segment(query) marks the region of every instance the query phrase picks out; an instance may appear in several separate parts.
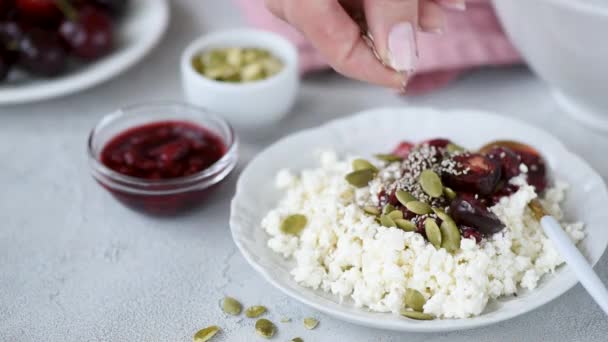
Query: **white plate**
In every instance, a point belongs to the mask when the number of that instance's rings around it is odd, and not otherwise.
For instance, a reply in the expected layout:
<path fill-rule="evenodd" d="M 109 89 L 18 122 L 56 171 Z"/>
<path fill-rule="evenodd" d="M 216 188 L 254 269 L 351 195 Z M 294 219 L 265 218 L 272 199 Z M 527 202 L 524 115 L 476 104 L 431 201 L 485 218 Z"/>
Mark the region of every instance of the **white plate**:
<path fill-rule="evenodd" d="M 419 141 L 434 137 L 447 137 L 469 148 L 477 148 L 490 141 L 498 139 L 512 139 L 531 144 L 542 152 L 550 166 L 554 176 L 570 183 L 572 187 L 564 204 L 567 219 L 585 221 L 587 236 L 581 243 L 581 248 L 594 265 L 599 259 L 608 245 L 608 210 L 608 192 L 602 179 L 585 161 L 568 151 L 556 138 L 541 130 L 518 121 L 487 113 L 472 111 L 439 112 L 434 110 L 417 108 L 397 109 L 386 108 L 370 111 L 292 135 L 279 141 L 257 156 L 242 173 L 238 182 L 236 194 L 232 202 L 230 222 L 233 239 L 248 262 L 272 284 L 290 296 L 323 312 L 354 323 L 378 328 L 417 332 L 432 332 L 469 329 L 499 322 L 530 311 L 558 297 L 577 283 L 573 273 L 566 267 L 562 266 L 552 275 L 544 277 L 536 290 L 528 292 L 522 291 L 518 296 L 491 301 L 482 315 L 469 319 L 453 320 L 413 321 L 391 314 L 377 313 L 355 308 L 351 302 L 339 303 L 335 296 L 299 286 L 289 274 L 291 263 L 269 249 L 266 245 L 268 237 L 260 226 L 261 219 L 277 202 L 282 194 L 274 186 L 274 176 L 279 169 L 287 167 L 293 170 L 318 166 L 312 151 L 320 148 L 332 148 L 339 152 L 366 155 L 390 150 L 401 140 Z"/>
<path fill-rule="evenodd" d="M 168 25 L 170 12 L 167 0 L 133 0 L 128 12 L 118 25 L 116 38 L 117 46 L 114 52 L 99 60 L 80 66 L 76 69 L 56 78 L 48 79 L 30 77 L 5 83 L 0 82 L 0 104 L 15 104 L 32 102 L 61 96 L 83 90 L 103 82 L 119 74 L 139 61 L 159 42 Z"/>

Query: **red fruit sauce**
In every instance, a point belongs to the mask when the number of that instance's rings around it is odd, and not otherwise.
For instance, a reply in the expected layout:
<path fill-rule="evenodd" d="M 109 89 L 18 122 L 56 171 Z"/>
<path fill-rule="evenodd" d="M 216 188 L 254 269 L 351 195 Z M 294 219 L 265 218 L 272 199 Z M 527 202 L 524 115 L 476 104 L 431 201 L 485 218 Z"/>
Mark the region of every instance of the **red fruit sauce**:
<path fill-rule="evenodd" d="M 207 129 L 192 123 L 179 121 L 162 121 L 138 126 L 125 131 L 112 138 L 103 148 L 100 155 L 101 162 L 107 167 L 123 175 L 151 181 L 172 180 L 196 174 L 208 168 L 220 159 L 226 153 L 227 149 L 222 139 Z M 205 189 L 159 195 L 127 193 L 113 189 L 109 189 L 115 197 L 132 208 L 155 214 L 173 214 L 197 204 L 206 196 L 210 189 Z M 153 188 L 159 190 L 172 190 L 171 186 L 160 183 Z"/>

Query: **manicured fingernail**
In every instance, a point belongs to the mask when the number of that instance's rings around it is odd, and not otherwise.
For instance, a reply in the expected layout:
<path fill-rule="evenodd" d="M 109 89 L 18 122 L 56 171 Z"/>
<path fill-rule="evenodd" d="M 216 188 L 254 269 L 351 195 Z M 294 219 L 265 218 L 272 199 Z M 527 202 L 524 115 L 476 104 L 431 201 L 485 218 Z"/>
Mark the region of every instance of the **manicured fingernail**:
<path fill-rule="evenodd" d="M 414 72 L 417 57 L 417 50 L 415 36 L 415 31 L 411 23 L 407 22 L 396 24 L 390 31 L 388 39 L 388 58 L 389 66 L 398 71 Z"/>
<path fill-rule="evenodd" d="M 438 3 L 442 6 L 448 9 L 456 10 L 461 11 L 465 11 L 466 9 L 466 4 L 465 0 L 437 0 Z"/>

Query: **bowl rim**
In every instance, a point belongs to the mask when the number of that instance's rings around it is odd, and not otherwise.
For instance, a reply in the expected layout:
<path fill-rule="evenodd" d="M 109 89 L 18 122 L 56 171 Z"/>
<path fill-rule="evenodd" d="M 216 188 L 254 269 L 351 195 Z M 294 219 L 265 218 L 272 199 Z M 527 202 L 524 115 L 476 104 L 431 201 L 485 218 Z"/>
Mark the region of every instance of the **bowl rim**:
<path fill-rule="evenodd" d="M 267 281 L 275 287 L 292 298 L 302 303 L 339 319 L 360 325 L 375 328 L 398 331 L 428 333 L 473 329 L 505 321 L 535 310 L 561 296 L 578 283 L 574 274 L 566 267 L 561 267 L 565 277 L 556 290 L 543 296 L 532 305 L 526 306 L 519 311 L 511 311 L 498 316 L 493 316 L 481 321 L 475 318 L 465 319 L 449 319 L 439 320 L 448 323 L 443 325 L 429 325 L 424 322 L 408 322 L 404 324 L 379 319 L 374 321 L 367 318 L 341 308 L 339 304 L 329 301 L 324 298 L 312 300 L 299 285 L 295 288 L 284 282 L 277 274 L 276 270 L 271 270 L 258 261 L 258 256 L 246 245 L 241 233 L 242 225 L 236 212 L 246 210 L 241 204 L 244 193 L 244 177 L 248 171 L 265 152 L 288 140 L 359 119 L 364 116 L 376 118 L 380 114 L 388 110 L 401 112 L 406 111 L 410 113 L 415 110 L 417 114 L 425 113 L 445 116 L 452 115 L 479 115 L 519 125 L 524 125 L 540 133 L 544 136 L 553 138 L 549 143 L 565 157 L 571 158 L 594 174 L 601 185 L 601 193 L 603 197 L 608 197 L 608 191 L 605 180 L 583 159 L 576 154 L 567 149 L 565 145 L 551 134 L 541 128 L 526 123 L 521 120 L 507 117 L 490 112 L 476 109 L 444 110 L 437 110 L 426 107 L 411 107 L 407 108 L 393 107 L 383 107 L 358 112 L 350 116 L 336 119 L 322 125 L 296 132 L 277 141 L 258 154 L 241 173 L 231 205 L 230 226 L 233 240 L 248 263 Z M 599 261 L 606 250 L 605 246 L 599 256 L 593 261 L 592 266 Z"/>
<path fill-rule="evenodd" d="M 294 44 L 282 36 L 272 32 L 263 30 L 246 28 L 221 30 L 211 32 L 200 37 L 188 44 L 181 56 L 181 70 L 183 74 L 189 76 L 185 82 L 194 81 L 203 86 L 210 87 L 225 91 L 244 91 L 261 89 L 278 82 L 284 82 L 289 78 L 289 74 L 297 72 L 299 65 L 299 60 L 297 48 Z M 191 61 L 194 56 L 209 46 L 218 44 L 221 45 L 223 41 L 228 41 L 237 38 L 246 38 L 252 42 L 245 44 L 233 44 L 244 48 L 246 44 L 254 47 L 259 41 L 271 42 L 277 46 L 273 47 L 264 47 L 277 57 L 281 59 L 284 64 L 284 66 L 280 72 L 267 78 L 253 82 L 239 83 L 222 82 L 210 79 L 202 75 L 194 69 Z"/>
<path fill-rule="evenodd" d="M 214 184 L 215 176 L 227 169 L 232 169 L 236 165 L 238 157 L 238 138 L 232 126 L 220 116 L 209 112 L 203 108 L 182 102 L 172 101 L 159 101 L 134 104 L 122 107 L 103 116 L 91 130 L 87 140 L 87 154 L 90 168 L 94 178 L 105 184 L 108 179 L 111 183 L 113 188 L 119 188 L 123 191 L 153 195 L 178 193 L 188 191 L 211 181 L 210 185 Z M 151 180 L 125 175 L 111 169 L 102 163 L 93 145 L 96 135 L 108 124 L 122 119 L 133 111 L 148 108 L 157 108 L 161 107 L 181 108 L 195 112 L 218 123 L 227 133 L 227 139 L 222 139 L 226 146 L 226 151 L 223 156 L 207 168 L 189 176 L 167 179 Z M 175 187 L 164 189 L 154 189 L 157 187 Z M 162 120 L 154 120 L 153 122 Z"/>

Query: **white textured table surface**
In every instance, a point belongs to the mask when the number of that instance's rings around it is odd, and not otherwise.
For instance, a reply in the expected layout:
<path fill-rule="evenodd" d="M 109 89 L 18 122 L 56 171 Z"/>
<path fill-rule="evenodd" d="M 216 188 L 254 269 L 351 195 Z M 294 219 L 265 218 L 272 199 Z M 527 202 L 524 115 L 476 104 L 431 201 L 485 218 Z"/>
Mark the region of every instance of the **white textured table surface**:
<path fill-rule="evenodd" d="M 553 302 L 533 312 L 497 325 L 477 330 L 428 335 L 385 332 L 351 325 L 320 314 L 292 300 L 270 286 L 247 265 L 232 242 L 228 226 L 229 204 L 236 177 L 227 182 L 208 205 L 188 216 L 163 220 L 147 218 L 123 208 L 90 179 L 86 163 L 85 143 L 88 132 L 104 113 L 122 105 L 150 100 L 181 99 L 177 67 L 180 51 L 189 41 L 207 30 L 243 25 L 229 1 L 174 1 L 172 25 L 160 47 L 144 62 L 115 80 L 75 96 L 36 104 L 0 108 L 0 341 L 189 341 L 197 329 L 212 324 L 221 325 L 224 331 L 216 341 L 255 341 L 253 321 L 245 318 L 225 318 L 218 307 L 218 301 L 226 294 L 235 296 L 247 304 L 264 304 L 272 310 L 269 317 L 277 322 L 280 334 L 274 340 L 285 341 L 299 335 L 307 341 L 520 341 L 607 341 L 608 322 L 580 285 Z M 256 153 L 276 139 L 289 133 L 364 109 L 380 106 L 432 105 L 442 108 L 466 107 L 490 110 L 543 125 L 591 163 L 604 177 L 608 177 L 608 136 L 586 130 L 561 113 L 549 96 L 548 89 L 522 67 L 505 70 L 485 70 L 466 76 L 448 88 L 423 97 L 402 98 L 378 88 L 345 80 L 329 73 L 310 77 L 304 81 L 298 104 L 289 118 L 268 132 L 243 137 L 242 160 L 239 170 Z M 301 323 L 301 317 L 317 316 L 322 322 L 316 330 L 306 332 Z M 605 255 L 596 268 L 603 280 L 608 282 L 608 259 Z M 283 315 L 295 320 L 289 324 L 278 323 Z"/>

